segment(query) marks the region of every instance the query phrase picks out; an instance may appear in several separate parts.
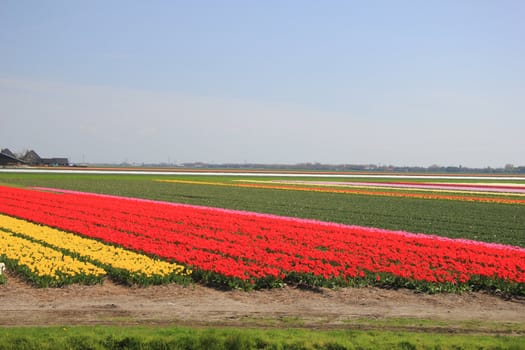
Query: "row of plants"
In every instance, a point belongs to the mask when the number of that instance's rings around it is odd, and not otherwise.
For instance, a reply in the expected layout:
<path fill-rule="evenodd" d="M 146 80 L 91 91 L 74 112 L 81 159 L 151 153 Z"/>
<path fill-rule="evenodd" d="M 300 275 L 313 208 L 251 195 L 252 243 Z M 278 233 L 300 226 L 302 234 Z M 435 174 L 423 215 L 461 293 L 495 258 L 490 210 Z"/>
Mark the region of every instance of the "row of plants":
<path fill-rule="evenodd" d="M 4 254 L 10 268 L 20 273 L 37 286 L 55 286 L 78 282 L 87 283 L 100 282 L 102 277 L 106 274 L 118 283 L 144 285 L 177 282 L 184 283 L 189 281 L 188 275 L 192 273 L 181 265 L 152 258 L 142 254 L 69 233 L 45 226 L 39 225 L 4 215 L 0 215 L 0 228 L 3 233 Z M 72 269 L 76 265 L 95 267 L 100 278 L 94 279 L 80 269 Z"/>
<path fill-rule="evenodd" d="M 92 284 L 101 282 L 106 273 L 104 270 L 88 262 L 81 261 L 73 257 L 68 256 L 59 251 L 17 236 L 7 231 L 0 225 L 0 261 L 4 262 L 9 270 L 13 271 L 22 276 L 36 286 L 41 287 L 55 287 L 75 283 Z"/>
<path fill-rule="evenodd" d="M 284 283 L 298 283 L 310 286 L 362 285 L 376 285 L 389 288 L 406 287 L 432 292 L 482 289 L 520 295 L 525 295 L 525 249 L 515 247 L 401 232 L 236 211 L 74 192 L 61 194 L 0 187 L 0 212 L 48 225 L 178 262 L 193 269 L 193 278 L 209 283 L 231 287 L 256 288 L 280 285 Z"/>
<path fill-rule="evenodd" d="M 490 196 L 480 196 L 449 194 L 408 192 L 390 191 L 385 191 L 366 189 L 330 188 L 314 186 L 289 185 L 261 183 L 231 183 L 209 182 L 182 180 L 157 180 L 155 181 L 163 182 L 185 184 L 227 186 L 245 188 L 273 189 L 276 190 L 301 191 L 327 193 L 352 194 L 408 198 L 417 198 L 421 199 L 465 201 L 488 203 L 510 204 L 525 205 L 525 199 L 501 198 Z"/>
<path fill-rule="evenodd" d="M 364 181 L 328 181 L 306 180 L 272 180 L 268 181 L 252 180 L 242 180 L 242 182 L 261 183 L 296 185 L 316 186 L 327 187 L 344 187 L 396 189 L 417 190 L 442 191 L 462 193 L 499 194 L 504 195 L 512 195 L 521 196 L 525 195 L 525 184 L 515 183 L 493 183 L 465 182 L 461 183 L 455 182 L 442 182 L 447 180 L 446 179 L 436 182 L 429 182 L 424 180 L 418 181 L 399 181 L 389 181 L 385 179 L 379 182 L 374 180 Z"/>
<path fill-rule="evenodd" d="M 525 206 L 493 203 L 486 203 L 467 201 L 435 200 L 401 197 L 364 195 L 352 195 L 333 193 L 233 187 L 159 182 L 153 179 L 178 179 L 192 181 L 219 182 L 232 183 L 248 180 L 253 181 L 255 177 L 233 176 L 187 176 L 131 175 L 115 174 L 111 175 L 89 174 L 46 174 L 0 173 L 0 184 L 9 184 L 15 186 L 36 186 L 74 190 L 189 204 L 224 208 L 312 219 L 346 224 L 439 235 L 454 238 L 463 238 L 525 247 Z M 319 178 L 270 177 L 258 176 L 256 180 L 319 180 Z M 358 181 L 374 181 L 374 179 L 366 178 Z M 511 182 L 525 183 L 522 179 Z M 480 179 L 475 181 L 493 181 Z"/>

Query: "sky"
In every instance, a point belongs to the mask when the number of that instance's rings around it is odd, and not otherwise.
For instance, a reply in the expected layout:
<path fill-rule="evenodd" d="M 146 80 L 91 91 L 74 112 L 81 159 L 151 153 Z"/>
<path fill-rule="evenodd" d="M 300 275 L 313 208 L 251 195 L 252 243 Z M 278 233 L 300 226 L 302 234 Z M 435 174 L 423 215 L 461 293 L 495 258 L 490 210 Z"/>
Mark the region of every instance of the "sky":
<path fill-rule="evenodd" d="M 33 149 L 43 157 L 68 157 L 73 163 L 181 163 L 185 162 L 293 164 L 297 163 L 370 164 L 409 166 L 431 166 L 501 167 L 510 164 L 525 166 L 525 1 L 444 0 L 344 1 L 274 0 L 116 1 L 0 0 L 0 147 L 18 151 Z"/>

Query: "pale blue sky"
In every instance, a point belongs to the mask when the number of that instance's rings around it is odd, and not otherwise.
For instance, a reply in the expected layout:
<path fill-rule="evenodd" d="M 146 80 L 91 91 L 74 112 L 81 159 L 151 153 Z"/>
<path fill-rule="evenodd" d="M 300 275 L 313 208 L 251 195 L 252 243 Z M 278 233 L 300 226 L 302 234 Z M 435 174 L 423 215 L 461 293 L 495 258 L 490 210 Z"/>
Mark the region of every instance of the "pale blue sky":
<path fill-rule="evenodd" d="M 304 162 L 415 165 L 503 166 L 508 163 L 525 166 L 525 1 L 104 1 L 0 1 L 0 146 L 18 150 L 33 148 L 44 156 L 68 156 L 73 162 L 154 162 L 179 161 L 289 163 Z"/>

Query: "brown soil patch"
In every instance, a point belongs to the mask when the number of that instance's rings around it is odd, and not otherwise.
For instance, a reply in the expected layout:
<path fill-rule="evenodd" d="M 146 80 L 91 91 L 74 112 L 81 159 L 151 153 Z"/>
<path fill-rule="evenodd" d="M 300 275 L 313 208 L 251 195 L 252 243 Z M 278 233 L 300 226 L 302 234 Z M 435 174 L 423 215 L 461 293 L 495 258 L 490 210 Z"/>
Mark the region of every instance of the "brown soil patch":
<path fill-rule="evenodd" d="M 99 324 L 131 325 L 135 324 L 152 325 L 240 326 L 273 327 L 350 328 L 367 327 L 378 328 L 383 320 L 396 319 L 414 319 L 414 325 L 407 323 L 402 328 L 414 328 L 424 330 L 425 325 L 418 324 L 417 320 L 432 319 L 432 329 L 443 323 L 443 331 L 471 331 L 465 324 L 478 324 L 475 330 L 483 332 L 481 324 L 517 324 L 519 333 L 523 333 L 525 321 L 525 299 L 504 300 L 500 297 L 479 293 L 427 295 L 407 290 L 388 290 L 373 288 L 362 288 L 322 289 L 314 291 L 289 287 L 281 289 L 257 291 L 221 291 L 198 285 L 182 286 L 173 284 L 143 288 L 127 287 L 115 284 L 108 280 L 102 285 L 88 286 L 74 285 L 61 288 L 33 288 L 15 276 L 8 275 L 8 283 L 0 286 L 0 326 L 94 325 Z"/>

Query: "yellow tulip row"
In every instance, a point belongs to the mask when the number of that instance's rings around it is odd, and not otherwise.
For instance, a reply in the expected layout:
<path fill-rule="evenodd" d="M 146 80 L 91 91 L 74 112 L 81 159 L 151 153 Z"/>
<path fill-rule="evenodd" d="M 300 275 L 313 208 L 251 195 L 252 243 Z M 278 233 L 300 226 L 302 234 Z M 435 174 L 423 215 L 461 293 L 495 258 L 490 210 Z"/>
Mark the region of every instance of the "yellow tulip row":
<path fill-rule="evenodd" d="M 131 279 L 134 283 L 149 284 L 148 280 L 165 281 L 167 277 L 186 276 L 192 273 L 181 265 L 152 258 L 143 254 L 110 245 L 91 239 L 83 237 L 46 226 L 37 225 L 26 221 L 0 214 L 0 226 L 10 231 L 24 236 L 36 241 L 40 241 L 57 248 L 94 262 L 95 264 L 103 266 L 111 275 L 114 274 L 118 278 Z"/>
<path fill-rule="evenodd" d="M 20 273 L 37 285 L 42 286 L 52 286 L 78 282 L 99 282 L 106 273 L 104 270 L 88 262 L 84 262 L 42 245 L 23 238 L 18 237 L 4 230 L 0 226 L 0 257 L 7 261 L 6 262 L 17 266 Z"/>

